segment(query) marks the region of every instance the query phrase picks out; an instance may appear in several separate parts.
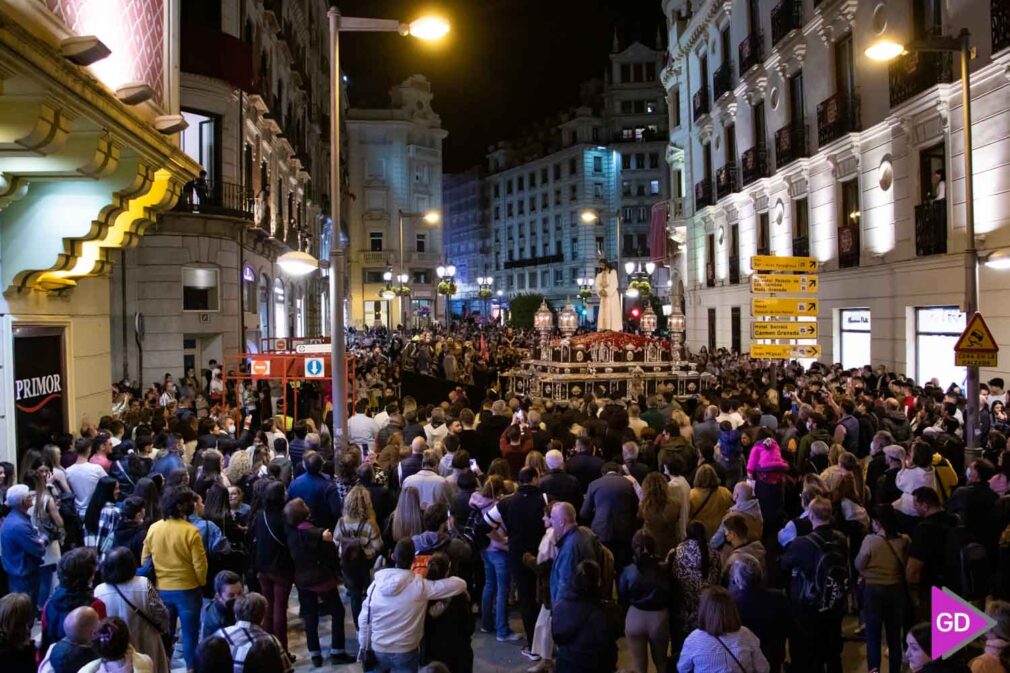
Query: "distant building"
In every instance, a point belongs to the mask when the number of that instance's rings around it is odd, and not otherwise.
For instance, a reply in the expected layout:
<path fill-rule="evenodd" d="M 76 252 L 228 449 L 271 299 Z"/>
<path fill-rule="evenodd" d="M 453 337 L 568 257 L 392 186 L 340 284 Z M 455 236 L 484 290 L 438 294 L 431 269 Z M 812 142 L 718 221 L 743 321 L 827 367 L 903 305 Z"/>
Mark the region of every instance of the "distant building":
<path fill-rule="evenodd" d="M 348 232 L 353 247 L 348 251 L 349 323 L 359 328 L 380 325 L 394 328 L 399 324 L 419 325 L 442 315 L 442 303 L 437 301 L 435 268 L 442 262 L 442 224 L 429 224 L 419 217 L 404 218 L 401 225 L 400 213 L 422 214 L 430 210 L 442 211 L 442 142 L 447 135 L 431 105 L 433 97 L 429 81 L 421 75 L 414 75 L 391 89 L 391 107 L 380 109 L 350 109 L 346 116 L 348 136 L 348 185 L 352 197 L 349 205 Z M 385 283 L 384 274 L 399 275 L 402 264 L 411 292 L 408 298 L 384 298 Z"/>
<path fill-rule="evenodd" d="M 444 254 L 447 264 L 455 265 L 457 292 L 451 301 L 453 313 L 461 315 L 465 312 L 482 312 L 489 304 L 477 297 L 480 288 L 476 280 L 481 277 L 494 277 L 491 263 L 492 247 L 490 239 L 489 214 L 489 201 L 486 191 L 487 186 L 483 180 L 484 169 L 479 165 L 463 172 L 444 176 L 443 187 Z"/>
<path fill-rule="evenodd" d="M 485 178 L 490 208 L 491 252 L 489 268 L 496 278 L 496 288 L 509 296 L 524 292 L 538 292 L 555 305 L 577 299 L 580 279 L 593 280 L 600 256 L 623 263 L 648 261 L 654 256 L 649 244 L 653 205 L 660 205 L 663 230 L 670 185 L 666 161 L 667 113 L 658 74 L 665 58 L 661 47 L 654 49 L 637 42 L 621 50 L 616 40 L 604 81 L 583 85 L 580 106 L 538 126 L 524 137 L 492 146 L 487 156 L 489 175 Z M 652 279 L 657 290 L 664 290 L 670 272 L 660 269 Z M 622 267 L 619 271 L 623 288 L 628 280 Z M 658 261 L 667 262 L 663 251 Z M 618 216 L 621 228 L 618 240 Z"/>
<path fill-rule="evenodd" d="M 1006 74 L 1010 58 L 1010 16 L 1005 3 L 927 0 L 871 6 L 849 2 L 783 0 L 665 0 L 662 5 L 670 26 L 670 64 L 661 75 L 670 103 L 670 158 L 675 184 L 686 183 L 689 203 L 676 225 L 687 229 L 687 345 L 749 352 L 751 340 L 751 257 L 756 254 L 813 256 L 819 261 L 820 287 L 817 323 L 823 360 L 851 367 L 882 364 L 922 382 L 936 377 L 943 387 L 964 381 L 965 370 L 954 366 L 953 345 L 964 327 L 965 193 L 960 72 L 957 54 L 912 51 L 887 65 L 863 55 L 884 25 L 918 38 L 969 31 L 977 56 L 970 62 L 974 136 L 974 214 L 977 245 L 984 253 L 1010 245 L 1010 192 L 1005 188 L 1006 165 L 1010 160 L 1010 128 L 1004 122 L 1010 103 Z M 1007 275 L 982 264 L 979 271 L 980 309 L 997 334 L 1007 334 L 1010 316 L 1004 296 Z M 1003 357 L 999 369 L 982 371 L 982 378 L 1010 373 L 1010 359 Z"/>

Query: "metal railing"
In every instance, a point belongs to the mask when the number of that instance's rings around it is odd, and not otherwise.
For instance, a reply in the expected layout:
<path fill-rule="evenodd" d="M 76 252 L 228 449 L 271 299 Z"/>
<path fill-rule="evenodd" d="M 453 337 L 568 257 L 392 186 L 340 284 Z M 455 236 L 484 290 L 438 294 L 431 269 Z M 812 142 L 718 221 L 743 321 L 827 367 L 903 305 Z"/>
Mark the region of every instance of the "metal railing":
<path fill-rule="evenodd" d="M 757 180 L 763 178 L 768 177 L 769 172 L 766 147 L 762 144 L 744 152 L 741 157 L 741 164 L 742 186 L 746 187 Z"/>
<path fill-rule="evenodd" d="M 809 256 L 809 236 L 804 236 L 802 237 L 794 237 L 792 243 L 792 254 L 795 256 Z"/>
<path fill-rule="evenodd" d="M 733 87 L 732 68 L 732 63 L 728 61 L 720 66 L 715 72 L 713 76 L 713 83 L 714 99 L 718 100 L 724 95 L 732 91 Z"/>
<path fill-rule="evenodd" d="M 764 59 L 763 54 L 763 37 L 762 33 L 757 31 L 749 34 L 740 44 L 738 48 L 739 64 L 739 73 L 741 77 L 752 68 L 762 63 Z"/>
<path fill-rule="evenodd" d="M 730 284 L 740 284 L 740 256 L 729 256 L 729 280 Z"/>
<path fill-rule="evenodd" d="M 695 184 L 695 210 L 697 211 L 714 204 L 713 198 L 712 183 L 711 178 L 705 178 Z"/>
<path fill-rule="evenodd" d="M 895 107 L 935 85 L 952 82 L 952 55 L 948 52 L 933 52 L 911 51 L 889 63 L 889 87 L 891 107 Z"/>
<path fill-rule="evenodd" d="M 771 11 L 771 25 L 772 45 L 775 46 L 791 32 L 802 27 L 802 4 L 800 0 L 783 0 Z"/>
<path fill-rule="evenodd" d="M 808 156 L 807 130 L 806 125 L 800 122 L 791 122 L 776 132 L 775 137 L 776 167 L 780 169 L 797 159 Z"/>
<path fill-rule="evenodd" d="M 175 209 L 180 211 L 195 212 L 235 217 L 252 220 L 254 215 L 255 203 L 251 190 L 237 184 L 222 181 L 200 184 L 194 180 L 184 186 L 181 197 L 178 202 Z"/>
<path fill-rule="evenodd" d="M 817 114 L 818 144 L 821 148 L 848 133 L 860 131 L 860 102 L 858 96 L 845 96 L 836 93 L 817 106 Z"/>
<path fill-rule="evenodd" d="M 735 162 L 729 162 L 721 168 L 717 170 L 716 177 L 716 200 L 721 200 L 727 196 L 737 191 L 737 171 Z"/>
<path fill-rule="evenodd" d="M 696 120 L 702 116 L 708 114 L 710 110 L 710 103 L 707 86 L 703 86 L 693 95 L 693 111 L 694 119 Z"/>
<path fill-rule="evenodd" d="M 706 287 L 715 287 L 715 271 L 713 263 L 706 263 Z"/>
<path fill-rule="evenodd" d="M 946 198 L 917 205 L 914 210 L 916 254 L 920 256 L 927 256 L 947 253 L 947 209 Z"/>

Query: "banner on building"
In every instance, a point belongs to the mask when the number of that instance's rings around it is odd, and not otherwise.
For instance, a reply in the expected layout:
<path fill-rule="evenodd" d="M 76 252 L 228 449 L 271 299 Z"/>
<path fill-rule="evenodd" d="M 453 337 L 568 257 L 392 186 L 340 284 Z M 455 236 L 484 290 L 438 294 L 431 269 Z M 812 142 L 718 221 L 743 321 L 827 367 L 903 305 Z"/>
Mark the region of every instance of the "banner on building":
<path fill-rule="evenodd" d="M 14 397 L 18 463 L 26 450 L 30 448 L 40 449 L 56 434 L 66 432 L 66 383 L 63 327 L 17 326 L 13 331 Z"/>

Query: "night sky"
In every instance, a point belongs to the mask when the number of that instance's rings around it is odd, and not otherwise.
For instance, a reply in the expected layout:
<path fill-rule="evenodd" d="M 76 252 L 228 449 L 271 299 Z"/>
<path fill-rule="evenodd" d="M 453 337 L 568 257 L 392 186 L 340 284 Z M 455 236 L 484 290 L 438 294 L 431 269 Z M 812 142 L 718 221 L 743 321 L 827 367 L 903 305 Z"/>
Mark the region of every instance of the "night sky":
<path fill-rule="evenodd" d="M 487 145 L 515 136 L 524 126 L 576 104 L 580 82 L 603 75 L 616 25 L 624 47 L 633 38 L 653 46 L 657 26 L 663 23 L 660 0 L 341 0 L 339 6 L 344 16 L 366 16 L 409 20 L 431 9 L 450 20 L 452 31 L 442 43 L 430 44 L 392 34 L 341 34 L 342 68 L 349 79 L 351 105 L 356 107 L 387 106 L 389 87 L 413 73 L 422 73 L 432 82 L 434 93 L 433 107 L 449 132 L 445 147 L 445 172 L 455 172 L 483 162 Z"/>

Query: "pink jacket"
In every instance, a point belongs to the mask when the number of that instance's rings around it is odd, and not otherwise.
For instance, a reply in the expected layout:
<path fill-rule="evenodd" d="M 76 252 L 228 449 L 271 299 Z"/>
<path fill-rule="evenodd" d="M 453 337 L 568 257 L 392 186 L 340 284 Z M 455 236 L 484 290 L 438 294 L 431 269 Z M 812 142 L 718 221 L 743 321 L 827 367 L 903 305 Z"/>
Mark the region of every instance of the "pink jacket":
<path fill-rule="evenodd" d="M 789 463 L 783 459 L 779 445 L 773 439 L 769 439 L 762 442 L 756 443 L 751 449 L 747 465 L 747 471 L 751 473 L 769 473 L 778 470 L 786 471 L 789 467 Z"/>

